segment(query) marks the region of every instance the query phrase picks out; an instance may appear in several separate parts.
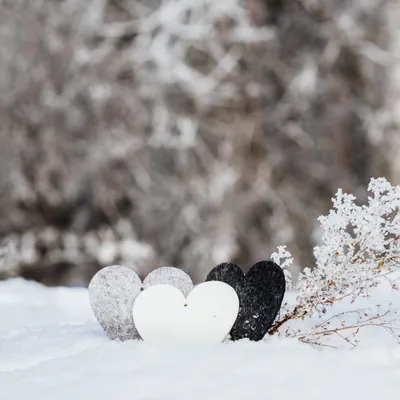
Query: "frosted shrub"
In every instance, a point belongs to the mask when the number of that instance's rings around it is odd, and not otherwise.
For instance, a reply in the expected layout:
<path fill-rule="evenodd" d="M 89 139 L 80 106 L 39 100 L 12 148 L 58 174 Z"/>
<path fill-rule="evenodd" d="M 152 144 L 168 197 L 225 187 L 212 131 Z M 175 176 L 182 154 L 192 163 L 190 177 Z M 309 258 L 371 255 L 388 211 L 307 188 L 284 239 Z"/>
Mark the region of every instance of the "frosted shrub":
<path fill-rule="evenodd" d="M 310 343 L 321 344 L 327 335 L 336 334 L 354 346 L 357 342 L 356 336 L 360 328 L 367 326 L 379 326 L 396 335 L 399 312 L 389 304 L 384 308 L 377 304 L 375 308 L 359 308 L 356 304 L 353 309 L 338 314 L 330 312 L 330 306 L 346 299 L 352 304 L 361 299 L 370 297 L 372 290 L 385 282 L 389 283 L 393 290 L 397 290 L 395 270 L 400 266 L 400 186 L 392 186 L 385 178 L 371 179 L 368 190 L 372 193 L 366 205 L 356 205 L 354 196 L 339 190 L 333 200 L 333 208 L 328 215 L 319 218 L 323 231 L 322 244 L 314 249 L 316 264 L 314 269 L 306 268 L 300 275 L 296 287 L 298 295 L 295 304 L 291 307 L 285 304 L 275 324 L 270 331 L 271 335 L 280 332 L 286 323 L 293 320 L 314 317 L 321 319 L 320 324 L 304 329 L 286 327 L 285 335 L 297 337 L 301 340 Z M 292 264 L 292 257 L 285 247 L 280 247 L 271 257 L 285 269 Z M 290 275 L 286 274 L 287 278 L 290 283 Z"/>

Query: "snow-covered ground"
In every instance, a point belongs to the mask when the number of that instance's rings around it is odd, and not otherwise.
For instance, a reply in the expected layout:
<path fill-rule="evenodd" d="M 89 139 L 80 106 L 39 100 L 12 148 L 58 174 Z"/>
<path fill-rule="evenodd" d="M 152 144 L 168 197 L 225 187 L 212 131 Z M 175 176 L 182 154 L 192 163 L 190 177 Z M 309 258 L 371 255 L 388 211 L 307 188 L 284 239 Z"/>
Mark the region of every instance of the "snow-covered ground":
<path fill-rule="evenodd" d="M 382 330 L 376 329 L 355 350 L 316 349 L 292 339 L 273 338 L 265 342 L 254 343 L 246 341 L 209 346 L 200 348 L 156 347 L 135 341 L 120 343 L 108 340 L 92 315 L 86 289 L 46 288 L 38 284 L 17 279 L 0 283 L 0 400 L 28 400 L 90 400 L 129 400 L 197 400 L 306 399 L 376 400 L 397 399 L 400 395 L 400 346 Z"/>

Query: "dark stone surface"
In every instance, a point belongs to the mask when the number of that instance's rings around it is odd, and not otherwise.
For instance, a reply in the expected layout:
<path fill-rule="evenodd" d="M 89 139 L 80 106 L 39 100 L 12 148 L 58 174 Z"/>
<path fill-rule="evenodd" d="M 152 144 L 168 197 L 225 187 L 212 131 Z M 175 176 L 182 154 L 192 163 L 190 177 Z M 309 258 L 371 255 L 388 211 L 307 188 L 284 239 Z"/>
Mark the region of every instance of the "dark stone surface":
<path fill-rule="evenodd" d="M 285 291 L 285 280 L 284 273 L 281 267 L 271 261 L 261 261 L 252 266 L 248 273 L 245 275 L 241 268 L 232 263 L 223 263 L 214 268 L 207 276 L 206 281 L 221 281 L 227 283 L 235 289 L 238 295 L 240 303 L 240 307 L 238 317 L 230 333 L 232 340 L 238 340 L 243 338 L 247 338 L 254 341 L 258 341 L 262 339 L 272 325 L 278 313 L 281 306 Z"/>

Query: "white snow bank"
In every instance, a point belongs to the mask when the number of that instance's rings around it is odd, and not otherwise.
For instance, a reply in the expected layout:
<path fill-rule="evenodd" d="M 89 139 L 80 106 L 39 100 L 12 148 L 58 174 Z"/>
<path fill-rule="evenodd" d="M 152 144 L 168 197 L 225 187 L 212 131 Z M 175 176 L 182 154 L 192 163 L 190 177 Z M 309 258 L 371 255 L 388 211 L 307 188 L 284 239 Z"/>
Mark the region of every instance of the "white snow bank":
<path fill-rule="evenodd" d="M 226 400 L 336 399 L 397 399 L 400 394 L 400 347 L 380 329 L 371 330 L 368 340 L 352 351 L 323 348 L 318 350 L 294 340 L 274 338 L 258 343 L 243 341 L 199 348 L 159 348 L 135 341 L 120 343 L 109 341 L 92 316 L 86 289 L 50 289 L 34 283 L 17 279 L 0 283 L 0 400 L 28 400 L 103 400 L 149 400 L 153 399 L 178 400 Z"/>

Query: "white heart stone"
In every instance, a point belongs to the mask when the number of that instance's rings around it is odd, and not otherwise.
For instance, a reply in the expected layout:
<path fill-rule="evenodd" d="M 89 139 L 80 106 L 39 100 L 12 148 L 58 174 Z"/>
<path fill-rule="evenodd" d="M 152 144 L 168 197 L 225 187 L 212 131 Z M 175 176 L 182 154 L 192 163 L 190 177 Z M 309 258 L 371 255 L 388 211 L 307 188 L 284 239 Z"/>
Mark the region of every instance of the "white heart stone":
<path fill-rule="evenodd" d="M 97 272 L 89 284 L 89 298 L 94 315 L 110 339 L 117 339 L 122 341 L 136 339 L 140 337 L 135 326 L 132 315 L 132 309 L 136 298 L 143 289 L 155 284 L 161 283 L 171 285 L 182 291 L 186 295 L 192 290 L 193 284 L 190 277 L 184 271 L 171 267 L 163 267 L 156 269 L 149 274 L 142 284 L 140 278 L 132 269 L 118 265 L 106 267 Z"/>
<path fill-rule="evenodd" d="M 191 291 L 187 298 L 177 289 L 168 285 L 156 285 L 149 288 L 140 293 L 133 306 L 133 318 L 137 329 L 143 340 L 155 344 L 188 343 L 193 344 L 222 342 L 227 336 L 237 317 L 239 309 L 239 300 L 234 288 L 222 282 L 213 281 L 200 284 Z"/>

